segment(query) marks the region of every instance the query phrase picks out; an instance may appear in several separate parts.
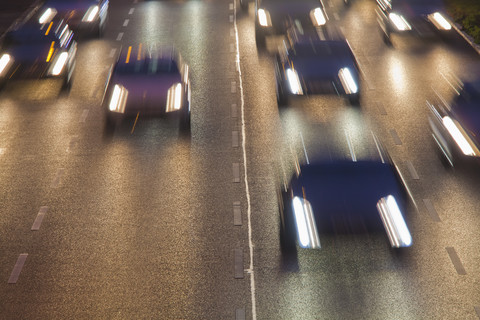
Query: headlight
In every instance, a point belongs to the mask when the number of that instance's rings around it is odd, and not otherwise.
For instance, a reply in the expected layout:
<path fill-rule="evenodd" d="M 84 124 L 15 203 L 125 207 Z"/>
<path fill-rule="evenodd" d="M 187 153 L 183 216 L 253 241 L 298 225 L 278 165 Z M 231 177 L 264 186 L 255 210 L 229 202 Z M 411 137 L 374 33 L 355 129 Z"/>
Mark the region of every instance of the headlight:
<path fill-rule="evenodd" d="M 98 10 L 99 12 L 99 7 L 96 5 L 94 5 L 90 7 L 85 14 L 82 19 L 83 22 L 92 22 L 97 16 Z"/>
<path fill-rule="evenodd" d="M 57 76 L 62 72 L 64 67 L 66 64 L 68 57 L 68 53 L 66 52 L 62 52 L 56 59 L 52 69 L 51 70 L 51 75 L 56 76 Z"/>
<path fill-rule="evenodd" d="M 44 24 L 49 22 L 53 19 L 57 12 L 55 9 L 51 8 L 47 8 L 42 14 L 38 20 L 40 24 Z"/>
<path fill-rule="evenodd" d="M 297 229 L 299 244 L 302 248 L 321 248 L 320 241 L 314 218 L 313 211 L 311 205 L 308 200 L 299 198 L 300 197 L 294 197 L 293 202 L 293 208 L 295 221 Z"/>
<path fill-rule="evenodd" d="M 167 95 L 167 99 L 166 112 L 170 112 L 179 110 L 181 108 L 182 104 L 182 98 L 183 92 L 181 83 L 176 83 L 169 88 Z"/>
<path fill-rule="evenodd" d="M 272 26 L 271 18 L 269 12 L 263 9 L 258 9 L 258 12 L 257 12 L 259 24 L 264 27 L 267 27 Z"/>
<path fill-rule="evenodd" d="M 412 242 L 412 238 L 401 212 L 395 199 L 392 195 L 389 195 L 380 199 L 377 203 L 377 209 L 380 215 L 388 236 L 391 246 L 397 248 L 402 247 L 406 247 L 411 246 Z"/>
<path fill-rule="evenodd" d="M 289 68 L 286 69 L 286 74 L 289 85 L 289 86 L 291 93 L 298 95 L 303 95 L 303 91 L 301 85 L 298 75 L 296 71 Z"/>
<path fill-rule="evenodd" d="M 5 71 L 7 66 L 11 60 L 13 60 L 9 54 L 3 54 L 0 59 L 0 76 Z"/>
<path fill-rule="evenodd" d="M 411 30 L 411 26 L 410 25 L 405 19 L 403 16 L 395 13 L 390 13 L 389 16 L 390 19 L 396 28 L 400 31 Z"/>
<path fill-rule="evenodd" d="M 346 93 L 349 94 L 354 94 L 358 92 L 358 87 L 351 73 L 350 69 L 345 67 L 340 69 L 338 75 L 343 87 L 344 87 Z"/>
<path fill-rule="evenodd" d="M 322 9 L 320 8 L 316 8 L 310 12 L 310 17 L 315 27 L 316 26 L 322 26 L 326 24 L 326 17 Z"/>
<path fill-rule="evenodd" d="M 434 13 L 429 15 L 428 17 L 430 21 L 434 24 L 437 29 L 447 30 L 451 30 L 452 26 L 451 25 L 445 18 L 441 13 L 437 12 Z"/>
<path fill-rule="evenodd" d="M 124 113 L 125 109 L 125 107 L 128 95 L 128 90 L 124 87 L 121 85 L 115 84 L 111 97 L 109 104 L 109 110 L 113 112 L 122 113 Z"/>
<path fill-rule="evenodd" d="M 462 127 L 457 121 L 453 120 L 448 116 L 441 118 L 444 125 L 456 143 L 464 154 L 468 156 L 479 156 L 480 154 L 478 149 L 475 145 Z"/>

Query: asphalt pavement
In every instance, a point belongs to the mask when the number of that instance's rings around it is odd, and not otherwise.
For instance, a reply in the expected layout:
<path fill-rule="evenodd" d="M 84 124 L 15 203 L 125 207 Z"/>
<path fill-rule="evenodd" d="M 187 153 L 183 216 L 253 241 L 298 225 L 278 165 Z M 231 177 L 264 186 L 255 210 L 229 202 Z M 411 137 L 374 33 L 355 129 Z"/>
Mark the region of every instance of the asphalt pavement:
<path fill-rule="evenodd" d="M 345 99 L 332 95 L 292 100 L 291 107 L 277 109 L 272 56 L 255 47 L 253 2 L 246 13 L 239 10 L 238 2 L 213 0 L 197 1 L 163 1 L 111 0 L 106 34 L 100 39 L 83 39 L 79 44 L 78 59 L 71 93 L 61 93 L 55 82 L 11 84 L 0 93 L 0 198 L 4 200 L 0 212 L 0 280 L 0 318 L 7 319 L 388 319 L 478 319 L 480 311 L 479 272 L 480 264 L 477 199 L 479 170 L 446 167 L 435 148 L 428 125 L 426 100 L 448 99 L 454 94 L 448 80 L 454 76 L 475 77 L 479 58 L 476 52 L 460 37 L 422 39 L 394 37 L 392 48 L 383 44 L 375 16 L 375 1 L 357 0 L 346 8 L 341 1 L 326 1 L 329 17 L 342 29 L 352 47 L 363 73 L 361 106 L 350 106 Z M 290 172 L 302 136 L 315 140 L 311 127 L 329 125 L 354 137 L 357 131 L 373 131 L 387 147 L 412 192 L 407 221 L 413 236 L 413 247 L 400 251 L 390 250 L 385 233 L 323 234 L 321 251 L 298 250 L 296 256 L 285 255 L 280 251 L 278 206 L 276 192 L 283 171 Z M 112 134 L 106 131 L 104 113 L 101 106 L 105 79 L 121 45 L 174 44 L 190 67 L 192 86 L 192 137 L 182 135 L 175 121 L 142 117 L 122 123 Z M 275 43 L 268 41 L 269 52 L 275 51 Z"/>

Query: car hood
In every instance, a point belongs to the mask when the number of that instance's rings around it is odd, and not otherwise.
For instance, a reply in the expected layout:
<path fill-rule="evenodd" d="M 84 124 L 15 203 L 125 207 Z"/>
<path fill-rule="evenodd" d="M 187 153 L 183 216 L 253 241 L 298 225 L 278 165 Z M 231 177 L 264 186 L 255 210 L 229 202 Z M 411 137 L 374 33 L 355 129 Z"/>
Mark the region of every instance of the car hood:
<path fill-rule="evenodd" d="M 112 84 L 120 84 L 128 90 L 128 95 L 126 105 L 126 112 L 129 113 L 147 109 L 157 109 L 166 105 L 168 89 L 175 83 L 181 82 L 180 76 L 153 76 L 137 75 L 139 76 L 117 77 L 112 78 Z"/>
<path fill-rule="evenodd" d="M 378 162 L 364 161 L 353 162 L 345 160 L 327 163 L 309 168 L 303 168 L 300 176 L 293 181 L 291 186 L 295 196 L 307 199 L 312 206 L 315 217 L 319 222 L 332 215 L 347 215 L 357 217 L 380 219 L 376 207 L 378 200 L 392 194 L 397 200 L 403 200 L 403 195 L 399 181 L 391 164 Z"/>
<path fill-rule="evenodd" d="M 32 63 L 36 61 L 46 61 L 50 47 L 49 45 L 41 44 L 28 44 L 30 45 L 25 45 L 9 48 L 7 51 L 14 59 L 15 62 L 23 62 Z"/>
<path fill-rule="evenodd" d="M 480 103 L 472 101 L 455 107 L 452 111 L 454 118 L 456 118 L 467 132 L 468 132 L 471 138 L 475 141 L 478 147 L 480 140 Z"/>
<path fill-rule="evenodd" d="M 308 14 L 311 10 L 322 6 L 319 0 L 297 1 L 278 0 L 274 1 L 263 2 L 259 7 L 267 10 L 270 14 L 273 20 L 277 16 L 287 16 L 289 15 L 294 16 L 300 14 Z"/>

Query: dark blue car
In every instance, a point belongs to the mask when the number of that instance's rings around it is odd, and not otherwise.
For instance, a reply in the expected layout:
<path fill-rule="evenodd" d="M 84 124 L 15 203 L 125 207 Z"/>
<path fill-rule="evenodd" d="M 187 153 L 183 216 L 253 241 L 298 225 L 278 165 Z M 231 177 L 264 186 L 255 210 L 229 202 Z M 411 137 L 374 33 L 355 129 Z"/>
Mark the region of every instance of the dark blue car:
<path fill-rule="evenodd" d="M 470 163 L 479 163 L 480 157 L 480 78 L 475 81 L 463 83 L 456 96 L 452 99 L 451 103 L 442 103 L 435 105 L 428 103 L 431 113 L 429 121 L 433 134 L 434 140 L 447 161 L 452 166 L 459 162 Z"/>
<path fill-rule="evenodd" d="M 104 107 L 106 111 L 107 124 L 113 125 L 126 116 L 162 116 L 179 118 L 182 130 L 190 132 L 190 92 L 189 69 L 175 49 L 170 47 L 145 46 L 141 44 L 137 46 L 126 46 L 121 50 L 118 60 L 112 68 L 108 78 L 104 98 Z"/>
<path fill-rule="evenodd" d="M 449 33 L 454 32 L 451 24 L 445 12 L 445 8 L 442 0 L 377 0 L 377 13 L 379 24 L 384 36 L 384 40 L 387 44 L 391 44 L 390 38 L 392 33 L 401 34 L 415 34 L 421 36 L 427 36 L 436 33 Z"/>
<path fill-rule="evenodd" d="M 62 79 L 65 88 L 70 88 L 72 77 L 76 62 L 76 57 L 77 45 L 73 38 L 73 33 L 63 21 L 54 20 L 41 25 L 36 22 L 29 22 L 21 24 L 14 29 L 6 33 L 1 46 L 0 55 L 0 81 L 3 85 L 8 81 L 20 79 L 57 78 Z"/>
<path fill-rule="evenodd" d="M 76 35 L 88 35 L 101 36 L 107 23 L 109 0 L 46 0 L 39 12 L 38 17 L 37 17 L 40 23 L 45 23 L 54 18 L 65 20 Z"/>
<path fill-rule="evenodd" d="M 278 53 L 275 61 L 275 68 L 276 88 L 278 104 L 283 105 L 288 104 L 288 98 L 292 96 L 304 96 L 333 93 L 346 96 L 352 104 L 359 104 L 360 98 L 360 75 L 356 60 L 352 51 L 348 43 L 344 38 L 337 40 L 308 40 L 294 43 L 291 48 L 286 49 Z"/>
<path fill-rule="evenodd" d="M 346 150 L 332 150 L 332 147 L 315 150 L 324 157 L 312 157 L 309 153 L 304 164 L 296 166 L 297 170 L 289 180 L 285 180 L 279 193 L 280 221 L 282 248 L 290 250 L 297 247 L 315 249 L 321 248 L 321 234 L 338 233 L 340 229 L 347 230 L 365 228 L 369 231 L 385 230 L 391 247 L 396 248 L 407 247 L 412 244 L 412 238 L 404 218 L 407 199 L 407 190 L 400 172 L 378 140 L 373 134 L 370 138 L 357 135 L 350 137 L 347 133 Z M 331 138 L 339 141 L 342 134 L 334 133 Z M 321 136 L 316 135 L 316 140 L 329 135 L 324 131 Z M 357 140 L 367 141 L 359 146 Z M 350 225 L 342 227 L 346 221 Z"/>

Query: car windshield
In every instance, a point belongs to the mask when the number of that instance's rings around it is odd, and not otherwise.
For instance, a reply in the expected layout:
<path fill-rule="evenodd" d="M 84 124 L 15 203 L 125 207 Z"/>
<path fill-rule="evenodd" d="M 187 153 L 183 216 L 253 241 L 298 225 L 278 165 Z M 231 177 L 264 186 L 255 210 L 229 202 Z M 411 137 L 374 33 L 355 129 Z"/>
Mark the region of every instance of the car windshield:
<path fill-rule="evenodd" d="M 141 74 L 152 75 L 164 73 L 179 73 L 178 67 L 175 61 L 170 59 L 163 59 L 147 59 L 135 60 L 129 63 L 119 63 L 116 69 L 116 73 L 123 74 Z"/>

